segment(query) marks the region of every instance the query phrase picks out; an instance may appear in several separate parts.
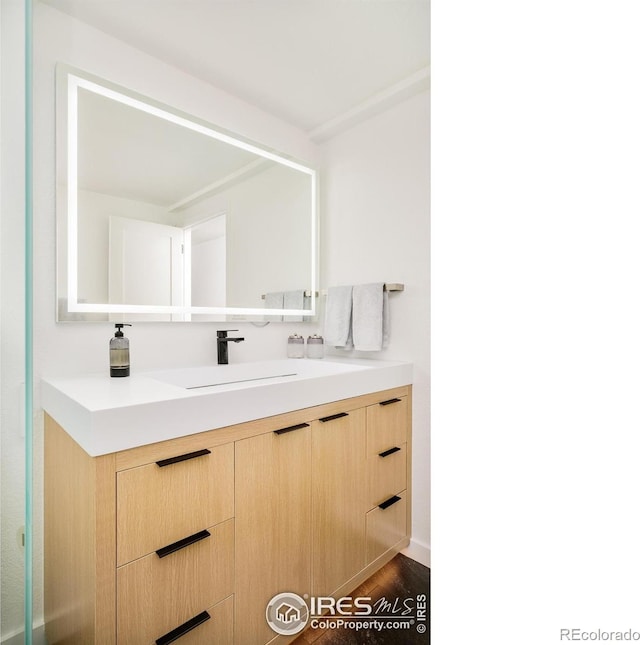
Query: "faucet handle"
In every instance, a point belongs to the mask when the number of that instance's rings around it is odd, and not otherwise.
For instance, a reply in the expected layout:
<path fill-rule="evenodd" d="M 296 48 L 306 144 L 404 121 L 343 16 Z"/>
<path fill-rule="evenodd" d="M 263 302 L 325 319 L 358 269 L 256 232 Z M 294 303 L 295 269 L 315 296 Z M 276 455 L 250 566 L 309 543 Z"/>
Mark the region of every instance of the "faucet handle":
<path fill-rule="evenodd" d="M 220 338 L 225 338 L 227 333 L 239 331 L 240 330 L 234 329 L 232 330 L 217 330 L 217 337 Z"/>

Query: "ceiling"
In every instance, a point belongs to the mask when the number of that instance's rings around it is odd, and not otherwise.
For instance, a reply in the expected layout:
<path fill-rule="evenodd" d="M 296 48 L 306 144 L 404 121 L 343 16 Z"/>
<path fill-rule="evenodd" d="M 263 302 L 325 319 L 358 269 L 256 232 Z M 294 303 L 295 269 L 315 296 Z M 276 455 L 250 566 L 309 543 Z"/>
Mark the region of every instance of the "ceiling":
<path fill-rule="evenodd" d="M 40 0 L 46 4 L 75 17 L 141 50 L 250 103 L 313 135 L 334 122 L 353 120 L 353 115 L 364 115 L 376 104 L 385 104 L 425 88 L 428 81 L 430 42 L 430 0 Z"/>
<path fill-rule="evenodd" d="M 236 174 L 248 179 L 249 172 L 269 168 L 268 163 L 255 168 L 260 159 L 253 153 L 218 140 L 112 99 L 81 89 L 78 93 L 77 116 L 78 166 L 78 186 L 82 189 L 164 207 L 170 210 L 178 210 L 187 198 L 190 205 L 207 186 L 211 188 L 202 196 L 210 196 L 216 184 L 223 183 L 227 188 Z"/>

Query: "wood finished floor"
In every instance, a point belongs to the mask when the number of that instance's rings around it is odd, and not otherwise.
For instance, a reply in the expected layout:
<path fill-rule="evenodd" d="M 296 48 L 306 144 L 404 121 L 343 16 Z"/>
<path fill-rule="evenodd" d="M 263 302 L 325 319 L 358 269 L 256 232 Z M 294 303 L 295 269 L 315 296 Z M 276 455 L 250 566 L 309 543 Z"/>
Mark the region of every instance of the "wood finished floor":
<path fill-rule="evenodd" d="M 427 631 L 423 634 L 418 633 L 414 624 L 411 629 L 405 630 L 384 629 L 380 631 L 372 630 L 333 629 L 329 630 L 313 629 L 309 628 L 298 637 L 292 645 L 424 645 L 430 644 L 429 628 L 430 622 L 429 608 L 430 604 L 430 569 L 400 553 L 396 557 L 350 594 L 353 597 L 362 596 L 371 597 L 372 603 L 382 598 L 389 602 L 399 599 L 398 604 L 409 598 L 415 599 L 419 594 L 427 594 Z"/>

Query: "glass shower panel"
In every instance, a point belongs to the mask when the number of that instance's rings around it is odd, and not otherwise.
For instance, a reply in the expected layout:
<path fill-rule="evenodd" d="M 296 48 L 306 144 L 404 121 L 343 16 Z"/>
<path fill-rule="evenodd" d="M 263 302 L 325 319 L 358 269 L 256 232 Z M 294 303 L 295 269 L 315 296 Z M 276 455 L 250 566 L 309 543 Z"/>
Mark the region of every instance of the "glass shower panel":
<path fill-rule="evenodd" d="M 26 224 L 27 150 L 26 108 L 29 102 L 28 91 L 29 82 L 25 80 L 25 46 L 29 39 L 25 28 L 27 7 L 24 0 L 2 0 L 0 7 L 0 136 L 2 142 L 0 165 L 0 453 L 0 642 L 31 642 L 31 628 L 25 630 L 25 623 L 31 624 L 31 574 L 31 553 L 28 543 L 30 530 L 27 510 L 31 489 L 27 487 L 31 462 L 25 419 L 32 415 L 25 413 L 25 398 L 31 378 L 26 367 L 25 298 L 27 275 L 25 249 Z"/>

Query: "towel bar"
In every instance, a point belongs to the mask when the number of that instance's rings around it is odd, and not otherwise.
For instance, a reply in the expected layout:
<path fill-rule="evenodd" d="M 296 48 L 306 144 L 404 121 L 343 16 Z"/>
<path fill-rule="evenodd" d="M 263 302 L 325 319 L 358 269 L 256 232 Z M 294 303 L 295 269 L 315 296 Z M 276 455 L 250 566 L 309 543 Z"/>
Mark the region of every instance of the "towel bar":
<path fill-rule="evenodd" d="M 304 293 L 304 297 L 311 297 L 311 291 L 309 290 L 305 290 Z M 261 297 L 262 301 L 263 300 L 266 298 L 266 294 L 262 294 Z M 317 291 L 316 290 L 315 294 L 316 298 L 319 295 Z"/>
<path fill-rule="evenodd" d="M 383 286 L 383 290 L 387 292 L 404 291 L 404 283 L 385 283 Z M 328 292 L 325 288 L 319 294 L 323 296 L 326 296 Z"/>
<path fill-rule="evenodd" d="M 403 283 L 384 283 L 384 291 L 390 292 L 403 291 L 405 287 Z M 321 296 L 326 296 L 328 290 L 324 289 L 319 292 L 319 294 L 316 290 L 315 295 L 316 297 Z M 305 297 L 311 297 L 311 291 L 307 290 L 303 293 Z M 265 294 L 261 294 L 261 299 L 265 300 Z"/>

